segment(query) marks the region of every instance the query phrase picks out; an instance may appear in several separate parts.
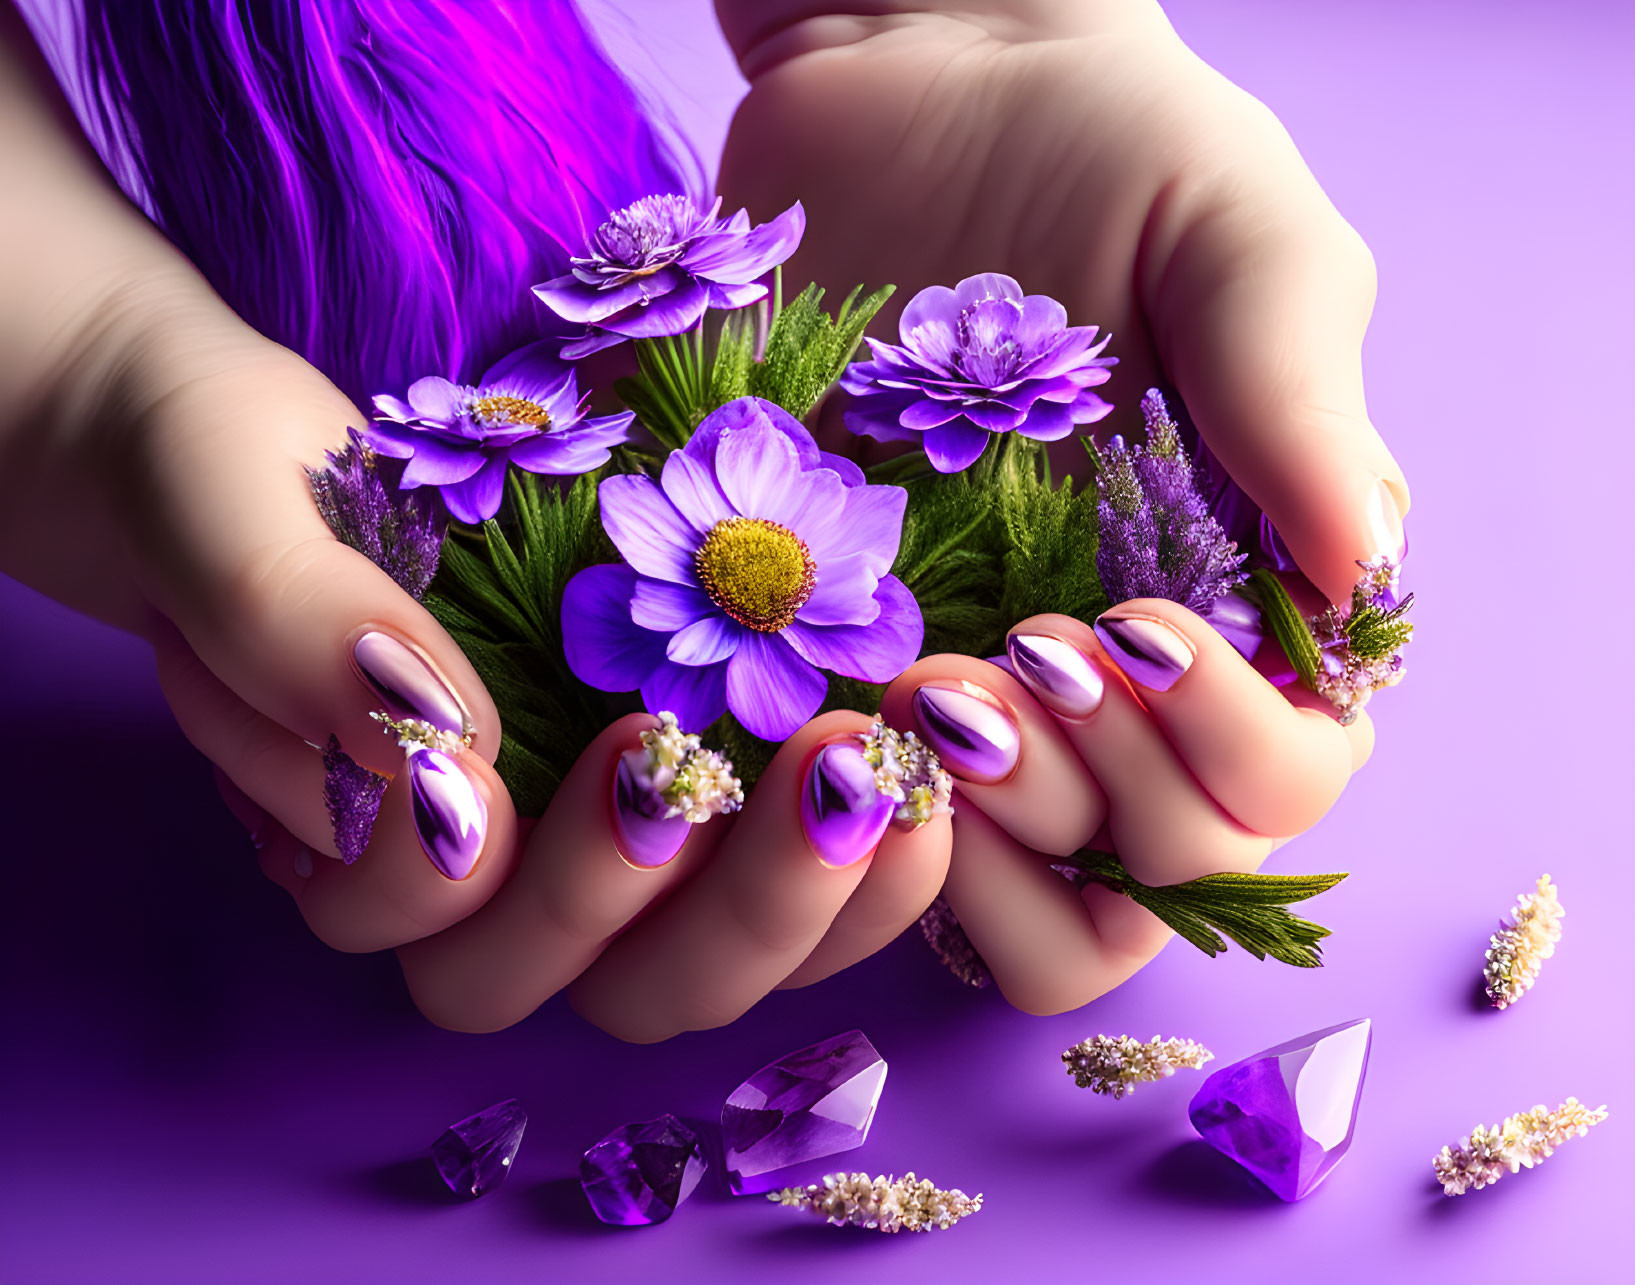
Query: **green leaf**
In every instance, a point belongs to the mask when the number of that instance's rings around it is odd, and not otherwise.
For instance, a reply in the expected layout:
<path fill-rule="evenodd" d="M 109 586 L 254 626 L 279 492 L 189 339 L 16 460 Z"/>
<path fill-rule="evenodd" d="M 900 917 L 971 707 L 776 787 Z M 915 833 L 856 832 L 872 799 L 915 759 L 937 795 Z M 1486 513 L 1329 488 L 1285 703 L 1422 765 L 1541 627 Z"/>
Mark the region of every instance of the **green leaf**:
<path fill-rule="evenodd" d="M 1071 476 L 1053 486 L 1043 445 L 1010 434 L 1001 440 L 1005 452 L 995 462 L 995 484 L 1006 547 L 1004 558 L 1004 591 L 999 610 L 1008 625 L 1040 613 L 1060 613 L 1090 623 L 1108 606 L 1095 566 L 1098 533 L 1097 490 L 1092 482 L 1076 493 Z"/>
<path fill-rule="evenodd" d="M 1176 885 L 1145 886 L 1128 874 L 1117 855 L 1085 848 L 1059 864 L 1073 869 L 1084 881 L 1101 883 L 1153 912 L 1179 935 L 1212 957 L 1226 949 L 1225 936 L 1258 958 L 1269 957 L 1296 967 L 1321 967 L 1321 951 L 1318 943 L 1329 935 L 1329 929 L 1291 914 L 1285 907 L 1324 893 L 1348 876 L 1343 873 L 1315 875 L 1214 874 Z"/>
<path fill-rule="evenodd" d="M 1257 600 L 1280 645 L 1304 684 L 1315 691 L 1317 671 L 1320 663 L 1320 651 L 1307 621 L 1292 601 L 1277 576 L 1264 567 L 1252 572 L 1248 583 L 1250 590 Z"/>

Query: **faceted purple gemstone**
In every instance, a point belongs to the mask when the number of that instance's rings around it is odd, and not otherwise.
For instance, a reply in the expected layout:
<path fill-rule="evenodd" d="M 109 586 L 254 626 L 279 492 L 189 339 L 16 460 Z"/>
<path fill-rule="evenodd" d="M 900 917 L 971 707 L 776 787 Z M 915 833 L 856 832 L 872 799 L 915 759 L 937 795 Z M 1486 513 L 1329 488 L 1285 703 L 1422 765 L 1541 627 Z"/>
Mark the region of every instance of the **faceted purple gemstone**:
<path fill-rule="evenodd" d="M 667 1114 L 651 1121 L 624 1125 L 607 1135 L 586 1152 L 581 1164 L 581 1184 L 595 1214 L 604 1223 L 631 1227 L 665 1221 L 697 1185 L 708 1166 L 698 1137 L 675 1116 Z"/>
<path fill-rule="evenodd" d="M 1371 1042 L 1371 1021 L 1365 1018 L 1328 1028 L 1274 1047 L 1210 1074 L 1188 1109 L 1192 1125 L 1208 1143 L 1243 1166 L 1282 1200 L 1293 1202 L 1309 1194 L 1341 1160 L 1351 1144 Z"/>
<path fill-rule="evenodd" d="M 728 1181 L 735 1194 L 757 1193 L 792 1184 L 789 1168 L 861 1146 L 867 1137 L 887 1072 L 887 1065 L 861 1031 L 853 1030 L 786 1055 L 758 1071 L 731 1093 L 721 1115 Z"/>
<path fill-rule="evenodd" d="M 449 1127 L 431 1146 L 431 1153 L 440 1174 L 450 1190 L 459 1195 L 476 1197 L 499 1185 L 505 1178 L 518 1151 L 527 1122 L 527 1115 L 519 1100 L 511 1099 L 492 1106 Z"/>

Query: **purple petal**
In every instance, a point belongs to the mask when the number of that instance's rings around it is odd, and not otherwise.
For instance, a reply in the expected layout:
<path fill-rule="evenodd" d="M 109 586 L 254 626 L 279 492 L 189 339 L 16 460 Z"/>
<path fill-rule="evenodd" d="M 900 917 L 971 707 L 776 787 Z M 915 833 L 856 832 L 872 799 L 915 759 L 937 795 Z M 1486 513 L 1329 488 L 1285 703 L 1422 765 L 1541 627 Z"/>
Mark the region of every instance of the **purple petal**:
<path fill-rule="evenodd" d="M 875 485 L 848 489 L 843 502 L 823 525 L 810 519 L 802 524 L 801 530 L 821 568 L 828 560 L 860 554 L 874 561 L 876 574 L 884 574 L 895 561 L 899 547 L 908 493 L 901 487 Z"/>
<path fill-rule="evenodd" d="M 959 401 L 929 400 L 911 402 L 899 415 L 899 422 L 903 428 L 921 431 L 932 429 L 960 417 L 967 410 Z"/>
<path fill-rule="evenodd" d="M 813 664 L 846 677 L 877 683 L 891 682 L 916 660 L 924 638 L 924 618 L 910 590 L 895 576 L 882 577 L 875 595 L 882 609 L 872 624 L 819 627 L 798 620 L 781 632 L 792 647 Z"/>
<path fill-rule="evenodd" d="M 772 510 L 783 510 L 792 504 L 799 505 L 799 497 L 806 489 L 793 442 L 767 424 L 739 427 L 724 434 L 717 451 L 715 466 L 717 477 L 726 496 L 740 514 L 753 518 L 772 517 Z"/>
<path fill-rule="evenodd" d="M 1236 591 L 1229 591 L 1216 599 L 1201 616 L 1246 659 L 1252 661 L 1263 639 L 1265 630 L 1263 617 L 1259 607 L 1245 595 Z"/>
<path fill-rule="evenodd" d="M 1098 422 L 1114 410 L 1113 404 L 1094 393 L 1086 391 L 1080 394 L 1071 405 L 1070 410 L 1075 424 L 1086 424 Z"/>
<path fill-rule="evenodd" d="M 566 359 L 577 361 L 589 355 L 618 345 L 627 341 L 625 336 L 599 330 L 594 330 L 564 345 L 561 355 Z"/>
<path fill-rule="evenodd" d="M 578 324 L 597 324 L 626 309 L 640 307 L 643 301 L 667 295 L 684 284 L 691 284 L 687 274 L 672 266 L 647 276 L 636 277 L 620 285 L 605 289 L 587 285 L 569 274 L 534 287 L 533 292 L 553 312 L 567 321 Z M 562 356 L 569 356 L 565 348 Z"/>
<path fill-rule="evenodd" d="M 598 495 L 603 528 L 622 556 L 641 574 L 685 585 L 696 584 L 692 563 L 699 537 L 651 479 L 640 475 L 619 475 L 605 479 L 599 486 Z"/>
<path fill-rule="evenodd" d="M 492 457 L 469 479 L 440 487 L 440 493 L 451 514 L 459 521 L 475 524 L 492 517 L 498 512 L 502 502 L 507 462 L 503 457 Z"/>
<path fill-rule="evenodd" d="M 662 658 L 641 688 L 643 703 L 650 712 L 656 713 L 667 710 L 674 713 L 682 729 L 702 731 L 727 711 L 727 662 L 709 666 L 684 666 Z"/>
<path fill-rule="evenodd" d="M 903 428 L 899 422 L 901 403 L 886 397 L 868 397 L 859 400 L 843 412 L 843 422 L 848 431 L 856 435 L 882 441 L 920 441 L 920 432 Z"/>
<path fill-rule="evenodd" d="M 633 620 L 643 628 L 671 633 L 684 628 L 714 610 L 713 605 L 704 590 L 638 576 L 630 603 L 630 613 Z"/>
<path fill-rule="evenodd" d="M 667 645 L 666 654 L 669 660 L 681 665 L 694 666 L 712 665 L 729 659 L 737 650 L 744 634 L 749 631 L 723 614 L 713 613 L 686 626 L 675 633 Z"/>
<path fill-rule="evenodd" d="M 364 431 L 365 442 L 378 453 L 396 459 L 410 459 L 425 435 L 415 429 L 389 422 L 377 422 L 368 425 Z"/>
<path fill-rule="evenodd" d="M 476 474 L 484 465 L 485 457 L 479 450 L 454 448 L 427 435 L 422 435 L 414 446 L 414 453 L 404 470 L 400 483 L 403 488 L 410 489 L 425 485 L 444 486 L 462 482 Z"/>
<path fill-rule="evenodd" d="M 684 333 L 698 324 L 707 309 L 708 299 L 706 287 L 696 281 L 688 280 L 669 293 L 656 297 L 641 305 L 624 310 L 606 318 L 600 323 L 604 329 L 631 338 L 672 336 Z"/>
<path fill-rule="evenodd" d="M 1041 401 L 1035 404 L 1017 431 L 1028 438 L 1041 441 L 1057 441 L 1073 432 L 1075 422 L 1070 408 L 1060 403 Z"/>
<path fill-rule="evenodd" d="M 429 376 L 417 380 L 409 386 L 407 395 L 409 403 L 418 418 L 451 421 L 458 418 L 462 412 L 464 401 L 464 392 L 460 387 L 441 377 Z"/>
<path fill-rule="evenodd" d="M 373 403 L 378 413 L 385 418 L 401 422 L 415 418 L 415 412 L 407 403 L 392 395 L 382 394 L 373 397 Z"/>
<path fill-rule="evenodd" d="M 1026 353 L 1040 352 L 1060 337 L 1068 328 L 1068 315 L 1064 306 L 1052 297 L 1045 295 L 1028 295 L 1022 301 L 1021 315 L 1017 323 L 1015 337 L 1020 349 Z"/>
<path fill-rule="evenodd" d="M 963 408 L 968 419 L 979 428 L 993 432 L 1008 432 L 1018 427 L 1025 421 L 1027 412 L 997 402 L 976 402 Z"/>
<path fill-rule="evenodd" d="M 670 453 L 663 467 L 660 484 L 667 498 L 700 535 L 705 534 L 717 523 L 735 515 L 735 511 L 723 492 L 712 471 L 703 463 L 682 451 Z"/>
<path fill-rule="evenodd" d="M 877 618 L 880 608 L 874 597 L 883 569 L 875 558 L 853 553 L 850 557 L 824 559 L 819 562 L 815 586 L 811 596 L 796 614 L 798 620 L 817 626 L 860 625 L 871 623 Z"/>
<path fill-rule="evenodd" d="M 708 289 L 708 303 L 711 308 L 728 310 L 742 308 L 766 298 L 770 292 L 766 285 L 757 283 L 738 285 L 726 285 L 712 284 Z"/>
<path fill-rule="evenodd" d="M 827 689 L 827 680 L 819 671 L 800 657 L 780 635 L 769 635 L 747 630 L 733 658 L 727 664 L 726 700 L 733 714 L 752 735 L 771 741 L 783 741 L 808 721 L 820 706 Z"/>
<path fill-rule="evenodd" d="M 803 206 L 797 201 L 793 206 L 766 223 L 754 228 L 740 240 L 725 243 L 697 256 L 684 256 L 682 262 L 692 273 L 722 284 L 740 284 L 753 282 L 790 257 L 798 246 L 804 234 L 806 223 Z"/>
<path fill-rule="evenodd" d="M 634 414 L 626 413 L 583 422 L 580 428 L 566 432 L 548 432 L 521 443 L 508 452 L 509 459 L 519 467 L 529 472 L 555 474 L 574 474 L 586 472 L 606 461 L 611 448 L 627 440 Z"/>
<path fill-rule="evenodd" d="M 987 431 L 977 427 L 968 420 L 961 419 L 929 431 L 925 436 L 924 450 L 936 471 L 947 473 L 963 471 L 978 459 L 987 445 L 990 435 Z"/>
<path fill-rule="evenodd" d="M 482 378 L 480 385 L 484 388 L 513 381 L 541 388 L 552 388 L 574 378 L 573 368 L 561 360 L 557 343 L 551 340 L 540 340 L 508 354 L 489 368 Z"/>
<path fill-rule="evenodd" d="M 931 285 L 919 291 L 905 306 L 899 322 L 899 332 L 905 338 L 913 331 L 928 326 L 938 326 L 950 330 L 957 326 L 960 304 L 954 289 L 941 285 Z"/>
<path fill-rule="evenodd" d="M 800 467 L 803 471 L 818 467 L 821 453 L 809 431 L 782 407 L 758 397 L 743 397 L 728 403 L 705 417 L 687 444 L 686 454 L 711 469 L 716 469 L 716 457 L 720 444 L 729 433 L 743 429 L 756 430 L 768 424 L 788 438 L 795 447 Z"/>
<path fill-rule="evenodd" d="M 848 457 L 828 452 L 822 452 L 820 456 L 821 466 L 837 473 L 841 478 L 844 485 L 848 488 L 863 487 L 866 483 L 866 476 L 860 466 Z"/>
<path fill-rule="evenodd" d="M 639 578 L 624 564 L 601 564 L 579 572 L 567 585 L 562 598 L 563 646 L 567 664 L 577 678 L 598 690 L 620 692 L 640 688 L 663 661 L 668 635 L 638 627 L 631 618 L 630 603 Z"/>
<path fill-rule="evenodd" d="M 954 287 L 954 293 L 961 309 L 969 307 L 986 299 L 1005 299 L 1021 302 L 1026 297 L 1019 283 L 1012 277 L 997 273 L 982 273 L 965 278 Z"/>

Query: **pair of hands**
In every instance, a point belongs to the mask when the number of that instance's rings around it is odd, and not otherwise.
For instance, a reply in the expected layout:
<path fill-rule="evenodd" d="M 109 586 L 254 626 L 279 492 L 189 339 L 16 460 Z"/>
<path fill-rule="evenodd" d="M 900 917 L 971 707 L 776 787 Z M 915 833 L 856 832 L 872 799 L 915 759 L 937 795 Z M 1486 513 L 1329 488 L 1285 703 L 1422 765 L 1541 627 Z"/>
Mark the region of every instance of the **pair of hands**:
<path fill-rule="evenodd" d="M 1016 728 L 1019 756 L 1005 781 L 961 777 L 956 819 L 887 835 L 871 857 L 837 870 L 819 863 L 801 832 L 796 801 L 805 766 L 821 744 L 867 726 L 845 713 L 815 719 L 784 747 L 742 814 L 697 828 L 667 866 L 638 871 L 616 856 L 608 808 L 615 761 L 644 724 L 622 719 L 592 744 L 538 826 L 521 828 L 491 767 L 500 720 L 467 661 L 427 614 L 367 561 L 332 539 L 313 509 L 301 472 L 362 418 L 315 370 L 246 329 L 72 148 L 12 58 L 0 127 L 23 172 L 0 200 L 11 286 L 0 310 L 0 556 L 11 575 L 153 640 L 166 693 L 185 732 L 233 784 L 228 797 L 262 842 L 262 863 L 324 940 L 349 951 L 398 947 L 414 998 L 436 1022 L 474 1031 L 509 1024 L 567 985 L 580 1012 L 619 1036 L 642 1041 L 731 1021 L 773 986 L 807 984 L 870 953 L 911 923 L 942 885 L 1008 999 L 1038 1013 L 1084 1004 L 1151 959 L 1168 935 L 1144 910 L 1095 886 L 1077 894 L 1047 863 L 1102 833 L 1136 877 L 1155 884 L 1254 865 L 1324 812 L 1372 746 L 1366 717 L 1346 729 L 1297 693 L 1281 694 L 1194 615 L 1168 602 L 1132 603 L 1118 611 L 1176 629 L 1191 662 L 1167 690 L 1131 684 L 1084 623 L 1051 617 L 1017 629 L 1066 641 L 1103 681 L 1095 712 L 1065 718 L 1000 669 L 962 656 L 923 659 L 891 687 L 884 714 L 895 727 L 917 727 L 912 693 L 922 686 L 977 685 Z M 1311 582 L 1329 599 L 1347 595 L 1360 559 L 1400 550 L 1406 487 L 1363 407 L 1359 351 L 1374 292 L 1367 249 L 1331 208 L 1271 113 L 1193 58 L 1147 1 L 969 5 L 956 16 L 881 0 L 864 16 L 826 16 L 818 3 L 718 2 L 719 16 L 752 84 L 730 134 L 721 180 L 728 202 L 761 215 L 804 199 L 811 230 L 792 271 L 833 286 L 890 279 L 912 289 L 985 270 L 1005 271 L 1117 334 L 1116 400 L 1128 410 L 1161 368 L 1178 387 L 1214 452 L 1273 519 Z M 316 745 L 333 733 L 368 768 L 398 773 L 402 755 L 367 717 L 378 704 L 351 666 L 351 640 L 371 627 L 415 644 L 469 709 L 478 735 L 463 762 L 488 806 L 485 847 L 467 879 L 445 880 L 418 847 L 402 777 L 389 788 L 369 851 L 352 867 L 335 861 Z"/>

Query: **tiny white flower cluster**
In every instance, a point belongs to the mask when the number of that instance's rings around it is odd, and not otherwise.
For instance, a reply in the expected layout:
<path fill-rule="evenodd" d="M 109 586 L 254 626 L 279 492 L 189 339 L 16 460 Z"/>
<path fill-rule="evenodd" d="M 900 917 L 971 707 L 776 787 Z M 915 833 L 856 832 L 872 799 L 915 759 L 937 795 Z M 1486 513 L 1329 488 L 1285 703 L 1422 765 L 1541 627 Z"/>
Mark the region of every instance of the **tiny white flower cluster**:
<path fill-rule="evenodd" d="M 948 1228 L 961 1219 L 981 1211 L 983 1195 L 968 1196 L 960 1189 L 943 1190 L 910 1172 L 900 1179 L 859 1173 L 826 1175 L 820 1184 L 788 1188 L 768 1194 L 768 1199 L 782 1206 L 805 1208 L 835 1226 L 854 1226 L 888 1233 L 917 1232 Z"/>
<path fill-rule="evenodd" d="M 1551 1112 L 1541 1104 L 1529 1111 L 1508 1117 L 1500 1126 L 1490 1128 L 1478 1126 L 1455 1147 L 1445 1146 L 1433 1160 L 1433 1170 L 1446 1195 L 1455 1196 L 1490 1185 L 1506 1175 L 1541 1163 L 1569 1138 L 1585 1135 L 1590 1127 L 1607 1119 L 1607 1108 L 1589 1109 L 1570 1096 L 1562 1106 Z"/>
<path fill-rule="evenodd" d="M 645 769 L 639 776 L 668 806 L 667 817 L 684 816 L 694 824 L 706 821 L 713 815 L 737 811 L 744 801 L 743 785 L 733 772 L 733 764 L 715 751 L 703 747 L 699 735 L 681 732 L 675 714 L 662 710 L 658 715 L 662 726 L 641 733 L 642 744 L 648 755 Z"/>
<path fill-rule="evenodd" d="M 1136 1084 L 1169 1077 L 1179 1068 L 1198 1069 L 1213 1058 L 1213 1053 L 1191 1040 L 1175 1038 L 1165 1040 L 1155 1035 L 1151 1041 L 1142 1043 L 1129 1036 L 1097 1035 L 1064 1051 L 1061 1056 L 1067 1071 L 1078 1086 L 1117 1100 L 1132 1092 Z"/>
<path fill-rule="evenodd" d="M 925 824 L 935 815 L 951 814 L 952 778 L 942 767 L 936 754 L 913 732 L 902 734 L 889 727 L 877 716 L 869 731 L 859 735 L 866 761 L 873 767 L 876 787 L 881 794 L 894 800 L 898 805 L 894 813 L 895 820 L 912 828 Z"/>
<path fill-rule="evenodd" d="M 1377 690 L 1396 685 L 1405 677 L 1405 666 L 1401 655 L 1395 653 L 1387 657 L 1369 657 L 1357 655 L 1349 648 L 1346 628 L 1348 613 L 1337 607 L 1331 606 L 1309 620 L 1310 626 L 1323 658 L 1315 677 L 1316 692 L 1332 704 L 1342 725 L 1351 725 Z"/>
<path fill-rule="evenodd" d="M 423 719 L 395 719 L 385 712 L 372 712 L 370 717 L 383 725 L 384 729 L 397 737 L 398 743 L 404 750 L 435 749 L 450 754 L 457 754 L 471 745 L 471 732 L 460 734 L 436 726 Z"/>
<path fill-rule="evenodd" d="M 1537 881 L 1537 892 L 1519 895 L 1511 924 L 1501 923 L 1500 931 L 1491 936 L 1483 972 L 1487 995 L 1495 1007 L 1502 1010 L 1518 1000 L 1536 981 L 1543 960 L 1552 956 L 1561 936 L 1561 920 L 1565 913 L 1549 875 L 1545 874 Z"/>

